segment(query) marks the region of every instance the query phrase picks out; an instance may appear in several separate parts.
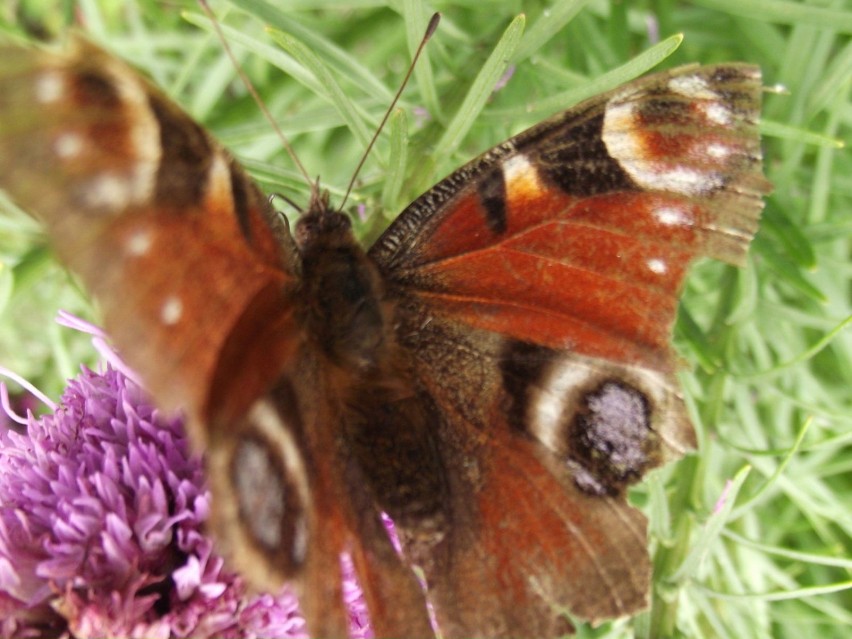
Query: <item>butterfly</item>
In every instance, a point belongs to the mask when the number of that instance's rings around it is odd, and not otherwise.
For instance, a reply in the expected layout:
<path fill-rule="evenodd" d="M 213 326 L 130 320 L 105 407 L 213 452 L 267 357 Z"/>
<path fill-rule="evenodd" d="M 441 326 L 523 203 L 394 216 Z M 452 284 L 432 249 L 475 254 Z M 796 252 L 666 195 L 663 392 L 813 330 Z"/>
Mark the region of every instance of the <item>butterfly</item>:
<path fill-rule="evenodd" d="M 758 68 L 746 64 L 694 65 L 651 75 L 579 104 L 500 144 L 446 177 L 407 207 L 368 250 L 354 239 L 351 222 L 318 187 L 292 229 L 229 153 L 148 81 L 116 57 L 78 39 L 60 53 L 8 46 L 0 52 L 0 188 L 44 223 L 57 254 L 100 303 L 106 328 L 123 357 L 140 373 L 160 407 L 185 409 L 192 441 L 203 454 L 214 501 L 211 525 L 221 551 L 259 588 L 296 585 L 311 636 L 346 637 L 349 627 L 342 596 L 341 553 L 350 553 L 378 637 L 434 637 L 426 602 L 432 605 L 441 637 L 555 637 L 573 630 L 570 617 L 595 621 L 634 613 L 646 605 L 650 574 L 645 517 L 626 501 L 625 491 L 645 473 L 695 447 L 695 438 L 675 376 L 676 360 L 669 341 L 687 267 L 702 255 L 741 265 L 770 187 L 762 174 L 758 123 L 762 83 Z M 391 516 L 403 546 L 398 553 L 385 530 L 382 513 Z"/>

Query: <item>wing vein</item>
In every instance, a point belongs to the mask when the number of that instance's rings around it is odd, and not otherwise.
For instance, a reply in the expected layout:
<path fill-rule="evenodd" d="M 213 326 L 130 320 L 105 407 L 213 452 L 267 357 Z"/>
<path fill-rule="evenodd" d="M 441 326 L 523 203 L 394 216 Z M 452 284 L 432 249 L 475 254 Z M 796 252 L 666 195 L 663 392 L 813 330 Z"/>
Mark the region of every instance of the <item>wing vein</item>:
<path fill-rule="evenodd" d="M 492 300 L 485 298 L 479 298 L 466 295 L 454 295 L 441 292 L 429 291 L 420 288 L 415 294 L 421 297 L 436 300 L 442 300 L 460 302 L 476 305 L 476 304 L 507 307 L 524 311 L 540 313 L 552 317 L 582 325 L 591 329 L 600 331 L 601 325 L 599 320 L 594 322 L 560 312 L 556 312 L 548 308 L 505 300 Z M 602 331 L 618 339 L 623 339 L 641 349 L 646 349 L 653 353 L 657 353 L 656 346 L 638 341 L 639 337 L 635 335 L 628 336 L 619 331 L 607 328 Z M 431 309 L 436 308 L 431 305 L 423 305 Z"/>
<path fill-rule="evenodd" d="M 614 272 L 607 273 L 584 267 L 575 260 L 567 261 L 528 250 L 523 250 L 508 245 L 510 241 L 521 239 L 532 231 L 545 228 L 555 222 L 551 221 L 545 224 L 536 225 L 506 239 L 491 245 L 423 262 L 413 267 L 399 270 L 393 274 L 394 278 L 401 281 L 409 279 L 412 275 L 416 278 L 419 272 L 428 270 L 432 271 L 458 263 L 462 263 L 475 256 L 484 256 L 490 253 L 500 252 L 518 255 L 529 256 L 547 263 L 560 265 L 585 273 L 605 278 L 609 281 L 624 283 L 651 292 L 669 296 L 671 292 L 662 287 L 654 285 L 650 282 L 639 282 L 629 275 L 619 276 Z M 609 228 L 603 225 L 585 224 L 579 224 L 572 222 L 560 221 L 556 224 L 566 224 L 589 229 L 607 231 L 614 235 L 622 237 L 631 237 L 628 233 L 619 232 L 614 228 Z M 647 240 L 643 244 L 643 248 L 655 244 L 662 246 L 664 243 Z M 672 250 L 667 245 L 666 250 Z M 709 230 L 718 231 L 714 228 Z"/>

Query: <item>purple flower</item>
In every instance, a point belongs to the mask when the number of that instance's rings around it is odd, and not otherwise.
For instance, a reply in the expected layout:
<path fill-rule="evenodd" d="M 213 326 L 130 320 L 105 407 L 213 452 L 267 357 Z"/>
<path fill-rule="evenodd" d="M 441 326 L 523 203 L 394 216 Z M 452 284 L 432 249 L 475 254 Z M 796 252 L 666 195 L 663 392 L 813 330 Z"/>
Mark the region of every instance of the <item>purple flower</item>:
<path fill-rule="evenodd" d="M 139 386 L 111 366 L 102 375 L 86 369 L 70 383 L 54 413 L 37 419 L 29 416 L 26 435 L 0 427 L 0 637 L 58 636 L 75 637 L 289 637 L 304 636 L 305 626 L 295 597 L 288 589 L 279 594 L 250 594 L 241 578 L 226 570 L 201 526 L 208 517 L 210 495 L 203 481 L 201 460 L 189 454 L 181 419 L 164 415 L 151 406 Z M 370 637 L 365 605 L 350 569 L 345 587 L 355 634 Z"/>

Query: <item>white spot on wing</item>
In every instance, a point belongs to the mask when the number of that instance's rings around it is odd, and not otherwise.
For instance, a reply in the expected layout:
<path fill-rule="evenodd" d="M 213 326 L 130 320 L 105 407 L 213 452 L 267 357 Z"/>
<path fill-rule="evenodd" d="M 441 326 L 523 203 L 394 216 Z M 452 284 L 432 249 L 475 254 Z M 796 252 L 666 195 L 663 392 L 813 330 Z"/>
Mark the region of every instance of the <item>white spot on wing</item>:
<path fill-rule="evenodd" d="M 506 208 L 510 213 L 517 206 L 523 206 L 528 202 L 528 198 L 540 192 L 542 186 L 539 174 L 534 164 L 522 152 L 508 157 L 501 163 L 506 191 Z"/>
<path fill-rule="evenodd" d="M 667 265 L 665 261 L 661 259 L 657 258 L 649 258 L 646 263 L 649 270 L 654 273 L 659 275 L 664 274 L 667 270 Z"/>
<path fill-rule="evenodd" d="M 131 178 L 115 173 L 102 173 L 88 181 L 81 184 L 80 189 L 84 203 L 88 207 L 99 209 L 118 210 L 130 205 L 131 195 Z"/>
<path fill-rule="evenodd" d="M 183 303 L 178 297 L 170 296 L 166 300 L 161 307 L 160 312 L 160 318 L 163 324 L 170 325 L 176 324 L 182 316 L 183 312 Z"/>
<path fill-rule="evenodd" d="M 692 218 L 682 210 L 675 207 L 662 207 L 654 211 L 654 214 L 658 222 L 667 226 L 683 226 L 689 224 Z"/>
<path fill-rule="evenodd" d="M 47 70 L 38 75 L 34 83 L 35 100 L 43 104 L 49 104 L 57 101 L 61 99 L 65 92 L 65 83 L 63 75 L 60 71 L 54 70 Z"/>
<path fill-rule="evenodd" d="M 650 189 L 666 190 L 691 196 L 701 195 L 721 187 L 723 183 L 721 176 L 713 172 L 707 172 L 672 164 L 649 161 L 637 161 L 628 172 L 634 180 Z"/>
<path fill-rule="evenodd" d="M 703 105 L 702 110 L 709 121 L 722 126 L 729 126 L 733 120 L 731 111 L 726 106 L 719 102 L 715 101 Z"/>
<path fill-rule="evenodd" d="M 502 164 L 505 179 L 507 183 L 521 178 L 526 179 L 528 176 L 537 174 L 533 166 L 524 154 L 519 153 L 506 159 Z"/>
<path fill-rule="evenodd" d="M 125 246 L 126 252 L 130 255 L 138 257 L 148 253 L 153 243 L 153 236 L 150 229 L 142 229 L 134 232 L 127 240 Z"/>
<path fill-rule="evenodd" d="M 625 161 L 639 159 L 643 154 L 643 149 L 640 138 L 635 132 L 639 127 L 634 104 L 627 102 L 621 103 L 612 103 L 606 108 L 602 135 L 610 155 L 621 163 Z"/>
<path fill-rule="evenodd" d="M 77 157 L 82 151 L 84 144 L 80 136 L 76 133 L 67 132 L 60 135 L 55 139 L 53 146 L 54 151 L 59 158 L 68 159 Z"/>
<path fill-rule="evenodd" d="M 673 92 L 694 100 L 704 100 L 717 98 L 718 94 L 712 89 L 704 78 L 698 75 L 691 75 L 687 74 L 671 78 L 668 83 L 669 89 Z"/>
<path fill-rule="evenodd" d="M 726 157 L 731 153 L 730 149 L 726 146 L 722 144 L 718 143 L 712 143 L 706 146 L 706 152 L 708 156 L 717 159 L 721 159 Z"/>

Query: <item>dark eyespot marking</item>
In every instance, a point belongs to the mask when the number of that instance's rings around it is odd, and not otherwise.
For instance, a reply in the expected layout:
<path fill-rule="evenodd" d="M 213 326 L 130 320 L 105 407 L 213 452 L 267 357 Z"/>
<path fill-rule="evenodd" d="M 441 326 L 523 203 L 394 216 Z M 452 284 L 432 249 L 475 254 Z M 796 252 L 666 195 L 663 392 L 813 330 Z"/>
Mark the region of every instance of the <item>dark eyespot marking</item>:
<path fill-rule="evenodd" d="M 569 195 L 582 196 L 591 196 L 601 193 L 636 190 L 637 186 L 624 170 L 618 160 L 610 155 L 602 137 L 604 113 L 589 118 L 583 125 L 571 127 L 571 136 L 560 134 L 554 135 L 535 157 L 537 168 L 546 179 Z"/>
<path fill-rule="evenodd" d="M 506 195 L 506 187 L 504 173 L 500 165 L 487 174 L 477 185 L 480 201 L 485 211 L 485 220 L 489 230 L 496 235 L 504 233 L 507 228 Z"/>
<path fill-rule="evenodd" d="M 252 236 L 250 222 L 248 187 L 245 176 L 237 169 L 232 160 L 229 165 L 230 182 L 235 214 L 242 234 L 246 241 L 251 245 L 252 243 Z"/>
<path fill-rule="evenodd" d="M 246 440 L 239 445 L 234 454 L 233 467 L 234 484 L 240 505 L 241 514 L 246 522 L 254 538 L 269 550 L 277 549 L 282 542 L 287 500 L 290 492 L 283 477 L 283 471 L 275 459 L 261 442 L 254 440 Z"/>
<path fill-rule="evenodd" d="M 177 207 L 198 204 L 202 199 L 207 184 L 212 155 L 211 145 L 203 130 L 157 94 L 150 94 L 149 99 L 149 106 L 159 125 L 162 154 L 156 180 L 156 200 L 170 206 Z"/>
<path fill-rule="evenodd" d="M 306 557 L 308 540 L 307 513 L 309 496 L 308 485 L 300 440 L 297 414 L 285 409 L 278 394 L 256 403 L 248 415 L 246 429 L 234 447 L 227 470 L 231 488 L 238 510 L 236 522 L 250 544 L 266 558 L 276 571 L 289 576 L 294 575 L 303 565 Z"/>
<path fill-rule="evenodd" d="M 610 494 L 619 493 L 625 486 L 638 480 L 651 463 L 651 458 L 658 445 L 656 434 L 651 429 L 651 413 L 648 399 L 640 390 L 619 380 L 605 380 L 596 388 L 583 395 L 567 434 L 569 455 L 575 461 L 587 472 L 578 474 L 578 485 L 589 492 Z"/>
<path fill-rule="evenodd" d="M 529 417 L 528 406 L 531 400 L 530 390 L 542 377 L 557 356 L 556 352 L 548 348 L 515 340 L 507 340 L 503 348 L 500 359 L 500 368 L 503 384 L 509 403 L 506 408 L 509 424 L 518 431 L 525 431 L 529 429 Z"/>
<path fill-rule="evenodd" d="M 113 81 L 102 74 L 92 70 L 87 70 L 73 75 L 73 88 L 76 103 L 84 105 L 88 108 L 102 110 L 119 109 L 121 105 L 121 98 Z"/>

